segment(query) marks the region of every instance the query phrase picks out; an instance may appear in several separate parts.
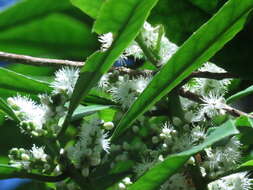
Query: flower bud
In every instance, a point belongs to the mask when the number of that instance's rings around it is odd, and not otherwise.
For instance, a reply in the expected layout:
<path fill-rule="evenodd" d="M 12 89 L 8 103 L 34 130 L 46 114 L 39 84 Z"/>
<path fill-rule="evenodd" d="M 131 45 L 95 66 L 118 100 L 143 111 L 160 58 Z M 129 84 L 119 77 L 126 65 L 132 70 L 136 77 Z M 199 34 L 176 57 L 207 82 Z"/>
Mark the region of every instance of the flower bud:
<path fill-rule="evenodd" d="M 24 153 L 22 153 L 21 156 L 21 160 L 28 161 L 30 160 L 30 158 L 28 154 Z"/>
<path fill-rule="evenodd" d="M 105 122 L 103 125 L 103 127 L 107 130 L 112 130 L 114 127 L 114 123 L 112 122 Z"/>
<path fill-rule="evenodd" d="M 89 168 L 85 168 L 87 167 L 83 168 L 81 172 L 82 172 L 83 177 L 88 177 L 89 175 Z"/>

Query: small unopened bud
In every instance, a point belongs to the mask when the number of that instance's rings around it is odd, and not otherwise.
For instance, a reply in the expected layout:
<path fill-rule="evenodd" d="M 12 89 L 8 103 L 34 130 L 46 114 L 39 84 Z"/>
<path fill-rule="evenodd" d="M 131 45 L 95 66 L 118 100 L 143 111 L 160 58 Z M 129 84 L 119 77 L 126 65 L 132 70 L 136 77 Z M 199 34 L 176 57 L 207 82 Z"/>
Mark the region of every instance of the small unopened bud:
<path fill-rule="evenodd" d="M 172 120 L 174 125 L 177 126 L 181 126 L 182 124 L 182 123 L 181 119 L 177 117 L 173 117 Z"/>
<path fill-rule="evenodd" d="M 62 147 L 60 150 L 60 155 L 63 155 L 65 151 Z"/>
<path fill-rule="evenodd" d="M 192 122 L 193 117 L 193 113 L 192 112 L 188 112 L 184 114 L 186 115 L 184 117 L 186 121 L 191 122 Z"/>
<path fill-rule="evenodd" d="M 164 158 L 163 155 L 159 155 L 158 160 L 162 162 L 163 160 L 164 162 Z"/>
<path fill-rule="evenodd" d="M 167 144 L 163 143 L 162 146 L 163 149 L 167 149 L 168 148 Z"/>
<path fill-rule="evenodd" d="M 123 142 L 123 149 L 125 150 L 129 150 L 130 148 L 130 146 L 127 142 Z"/>
<path fill-rule="evenodd" d="M 123 183 L 127 185 L 128 185 L 132 184 L 131 179 L 128 177 L 127 177 L 123 179 Z"/>
<path fill-rule="evenodd" d="M 21 159 L 25 161 L 29 161 L 30 159 L 29 155 L 24 153 L 21 154 Z"/>
<path fill-rule="evenodd" d="M 159 142 L 159 138 L 157 136 L 153 136 L 152 138 L 152 142 L 153 144 L 157 144 Z"/>
<path fill-rule="evenodd" d="M 105 122 L 103 125 L 103 127 L 107 130 L 112 130 L 114 127 L 114 123 L 112 122 Z"/>
<path fill-rule="evenodd" d="M 90 162 L 91 166 L 95 166 L 99 165 L 101 161 L 100 157 L 91 157 Z"/>
<path fill-rule="evenodd" d="M 135 125 L 132 127 L 132 129 L 134 133 L 138 133 L 139 131 L 139 127 Z"/>
<path fill-rule="evenodd" d="M 89 168 L 83 168 L 82 170 L 82 174 L 84 177 L 88 177 L 89 175 Z"/>
<path fill-rule="evenodd" d="M 187 164 L 191 165 L 195 165 L 195 161 L 194 157 L 190 157 L 190 158 L 187 162 Z"/>
<path fill-rule="evenodd" d="M 125 190 L 126 188 L 125 184 L 121 183 L 119 183 L 118 186 L 120 190 Z"/>

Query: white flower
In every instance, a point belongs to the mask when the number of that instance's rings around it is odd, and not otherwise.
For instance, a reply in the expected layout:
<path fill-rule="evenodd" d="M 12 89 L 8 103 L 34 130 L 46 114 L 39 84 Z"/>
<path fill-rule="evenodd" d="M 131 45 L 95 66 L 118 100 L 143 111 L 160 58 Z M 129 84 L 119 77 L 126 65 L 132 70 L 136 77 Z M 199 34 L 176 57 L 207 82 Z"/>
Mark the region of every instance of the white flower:
<path fill-rule="evenodd" d="M 131 106 L 131 105 L 142 91 L 143 91 L 148 84 L 150 80 L 150 77 L 144 78 L 145 77 L 140 77 L 133 79 L 129 79 L 129 76 L 125 75 L 124 77 L 119 77 L 119 81 L 116 83 L 115 87 L 112 87 L 109 92 L 111 93 L 113 98 L 115 101 L 120 103 L 124 109 L 125 109 Z"/>
<path fill-rule="evenodd" d="M 99 40 L 102 44 L 101 47 L 102 51 L 106 51 L 111 45 L 113 41 L 113 35 L 110 31 L 110 33 L 104 34 L 99 36 Z"/>
<path fill-rule="evenodd" d="M 252 180 L 248 178 L 247 173 L 243 172 L 242 173 L 238 173 L 227 176 L 213 182 L 208 185 L 208 189 L 211 190 L 250 190 L 252 187 Z"/>
<path fill-rule="evenodd" d="M 223 69 L 219 67 L 213 63 L 209 62 L 206 62 L 203 66 L 198 69 L 200 71 L 204 72 L 206 71 L 216 73 L 223 73 L 227 72 Z"/>
<path fill-rule="evenodd" d="M 87 163 L 87 158 L 90 162 L 89 164 L 93 166 L 98 165 L 101 161 L 100 155 L 104 149 L 108 154 L 109 152 L 110 146 L 110 142 L 108 138 L 108 136 L 102 129 L 102 124 L 100 120 L 96 118 L 95 118 L 90 121 L 84 123 L 79 134 L 79 139 L 76 144 L 72 147 L 68 147 L 67 153 L 68 157 L 72 160 L 75 166 L 79 168 L 82 167 L 82 163 L 83 161 Z"/>
<path fill-rule="evenodd" d="M 100 142 L 104 151 L 107 151 L 105 152 L 109 153 L 110 145 L 110 141 L 108 137 L 108 133 L 106 133 L 102 134 L 102 136 L 100 138 Z"/>
<path fill-rule="evenodd" d="M 178 46 L 175 44 L 169 41 L 169 39 L 164 36 L 162 36 L 161 43 L 161 48 L 159 54 L 161 58 L 160 63 L 163 64 L 167 63 L 170 58 L 175 54 L 178 49 Z"/>
<path fill-rule="evenodd" d="M 44 162 L 46 162 L 48 157 L 49 156 L 45 153 L 44 148 L 45 147 L 36 147 L 33 143 L 33 146 L 31 150 L 30 151 L 30 152 L 32 155 L 36 160 L 40 160 Z"/>
<path fill-rule="evenodd" d="M 178 137 L 173 138 L 173 144 L 171 148 L 172 153 L 176 153 L 184 151 L 190 149 L 193 145 L 193 141 L 191 136 L 187 134 L 183 134 L 185 135 L 182 135 Z"/>
<path fill-rule="evenodd" d="M 136 42 L 134 42 L 136 41 L 132 42 L 130 46 L 127 48 L 126 48 L 124 52 L 125 56 L 132 56 L 136 59 L 142 59 L 144 56 L 144 54 L 142 50 Z"/>
<path fill-rule="evenodd" d="M 98 87 L 99 87 L 103 89 L 105 89 L 110 85 L 109 80 L 109 76 L 111 75 L 107 74 L 104 74 L 100 79 L 99 84 L 98 82 Z"/>
<path fill-rule="evenodd" d="M 56 94 L 66 93 L 66 96 L 67 94 L 69 98 L 72 94 L 74 89 L 74 87 L 79 76 L 79 69 L 71 67 L 66 67 L 62 68 L 55 73 L 55 78 L 53 82 L 51 83 L 51 87 L 54 88 L 53 93 Z"/>
<path fill-rule="evenodd" d="M 203 119 L 205 115 L 205 114 L 211 118 L 219 114 L 225 114 L 226 105 L 225 104 L 225 100 L 223 96 L 221 95 L 216 91 L 211 91 L 207 96 L 203 96 L 202 101 L 204 102 L 201 104 L 201 108 L 199 112 L 199 117 Z"/>
<path fill-rule="evenodd" d="M 203 141 L 206 137 L 206 134 L 204 129 L 199 126 L 195 127 L 194 127 L 191 132 L 191 135 L 193 142 Z"/>
<path fill-rule="evenodd" d="M 228 171 L 234 168 L 239 161 L 241 157 L 240 148 L 241 148 L 241 144 L 237 138 L 238 137 L 232 137 L 226 145 L 224 146 L 213 148 L 209 148 L 205 149 L 205 151 L 207 155 L 207 160 L 203 162 L 203 166 L 208 170 L 207 174 L 211 176 L 216 176 L 221 173 L 224 172 Z"/>
<path fill-rule="evenodd" d="M 137 178 L 141 176 L 147 171 L 151 168 L 152 168 L 152 167 L 155 163 L 154 159 L 153 161 L 147 159 L 143 159 L 142 162 L 137 164 L 134 168 L 134 169 L 135 174 L 136 172 Z"/>
<path fill-rule="evenodd" d="M 171 124 L 167 123 L 163 126 L 161 133 L 160 134 L 161 139 L 162 138 L 170 139 L 174 136 L 177 135 L 177 132 Z"/>
<path fill-rule="evenodd" d="M 36 132 L 38 132 L 42 130 L 44 124 L 47 117 L 46 115 L 47 109 L 45 106 L 38 104 L 29 98 L 27 97 L 22 97 L 18 95 L 19 96 L 8 98 L 8 100 L 7 100 L 10 105 L 14 110 L 14 111 L 17 116 L 21 121 L 21 123 L 32 123 L 35 128 L 30 130 L 38 131 Z"/>

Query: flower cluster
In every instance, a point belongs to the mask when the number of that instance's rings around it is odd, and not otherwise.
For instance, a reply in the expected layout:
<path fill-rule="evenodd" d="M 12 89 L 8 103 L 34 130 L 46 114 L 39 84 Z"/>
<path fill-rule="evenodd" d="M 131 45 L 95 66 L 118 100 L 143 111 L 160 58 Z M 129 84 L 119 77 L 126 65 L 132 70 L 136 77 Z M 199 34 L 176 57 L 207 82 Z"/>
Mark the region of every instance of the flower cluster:
<path fill-rule="evenodd" d="M 22 148 L 15 148 L 11 149 L 9 153 L 10 163 L 13 166 L 29 171 L 36 170 L 43 173 L 46 173 L 52 169 L 51 166 L 52 168 L 51 160 L 49 155 L 45 153 L 44 147 L 36 147 L 34 144 L 31 150 L 26 150 Z"/>
<path fill-rule="evenodd" d="M 89 168 L 92 167 L 99 165 L 101 162 L 101 155 L 104 150 L 107 154 L 108 152 L 109 154 L 110 142 L 107 135 L 103 130 L 102 127 L 103 123 L 98 119 L 94 119 L 86 122 L 82 125 L 81 130 L 79 134 L 79 139 L 75 145 L 68 148 L 68 156 L 75 166 L 76 168 L 80 168 L 82 170 L 82 174 L 85 178 L 89 176 Z"/>
<path fill-rule="evenodd" d="M 142 30 L 141 33 L 142 38 L 146 46 L 153 51 L 157 53 L 157 54 L 160 58 L 159 63 L 159 65 L 165 64 L 176 51 L 177 51 L 178 47 L 177 45 L 169 41 L 162 31 L 162 27 L 161 26 L 153 27 L 147 22 L 145 22 Z M 124 61 L 128 58 L 126 57 L 132 56 L 136 59 L 142 59 L 146 58 L 142 50 L 136 41 L 133 41 L 125 50 L 121 56 L 120 55 L 120 60 Z M 111 33 L 106 33 L 108 34 L 104 34 L 99 37 L 99 41 L 102 43 L 101 47 L 102 51 L 106 51 L 111 45 L 113 42 L 113 34 Z"/>
<path fill-rule="evenodd" d="M 65 104 L 71 96 L 75 84 L 80 70 L 66 67 L 68 68 L 63 68 L 56 72 L 56 76 L 54 81 L 50 84 L 54 89 L 51 95 L 44 94 L 39 96 L 40 103 L 38 103 L 28 97 L 23 97 L 19 95 L 15 97 L 8 98 L 8 102 L 14 111 L 14 112 L 20 121 L 21 128 L 23 132 L 32 136 L 47 136 L 49 137 L 56 136 L 60 130 L 59 122 L 60 118 L 64 116 L 67 108 Z"/>
<path fill-rule="evenodd" d="M 248 178 L 247 173 L 237 173 L 235 174 L 234 174 L 224 177 L 209 184 L 208 187 L 209 190 L 248 190 L 252 189 L 252 180 Z"/>
<path fill-rule="evenodd" d="M 121 104 L 123 109 L 125 109 L 129 108 L 139 95 L 145 88 L 148 84 L 151 78 L 149 77 L 143 78 L 145 77 L 141 77 L 130 79 L 128 75 L 124 75 L 126 76 L 119 76 L 118 81 L 112 85 L 112 86 L 109 90 L 109 92 L 112 96 L 115 101 Z"/>

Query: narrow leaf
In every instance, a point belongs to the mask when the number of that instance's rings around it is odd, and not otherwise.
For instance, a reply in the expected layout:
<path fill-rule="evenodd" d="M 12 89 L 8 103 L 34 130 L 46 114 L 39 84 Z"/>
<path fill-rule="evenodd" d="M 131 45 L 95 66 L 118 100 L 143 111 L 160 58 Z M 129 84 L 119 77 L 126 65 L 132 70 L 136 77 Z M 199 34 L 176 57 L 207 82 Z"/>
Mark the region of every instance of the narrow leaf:
<path fill-rule="evenodd" d="M 18 92 L 24 92 L 34 94 L 44 93 L 48 93 L 52 90 L 51 89 L 47 83 L 37 80 L 35 80 L 26 76 L 22 75 L 12 71 L 8 70 L 4 68 L 0 68 L 0 87 L 5 89 L 14 90 Z"/>
<path fill-rule="evenodd" d="M 55 1 L 49 0 L 19 0 L 19 1 L 9 8 L 3 11 L 0 11 L 0 30 L 2 31 L 8 29 L 12 27 L 16 27 L 19 25 L 23 25 L 23 24 L 39 18 L 51 13 L 55 11 L 61 11 L 71 7 L 71 5 L 68 0 L 53 0 Z"/>
<path fill-rule="evenodd" d="M 202 144 L 196 146 L 191 149 L 168 157 L 162 162 L 157 164 L 147 172 L 128 189 L 131 190 L 141 190 L 143 189 L 148 190 L 152 190 L 159 189 L 159 186 L 163 184 L 170 177 L 178 171 L 191 156 L 199 152 L 217 142 L 223 139 L 232 135 L 238 134 L 239 132 L 234 125 L 232 121 L 229 120 L 211 133 Z"/>
<path fill-rule="evenodd" d="M 95 113 L 95 112 L 107 109 L 108 109 L 112 106 L 98 105 L 93 105 L 89 106 L 78 106 L 76 110 L 75 110 L 71 119 L 73 121 L 83 118 L 85 116 Z"/>
<path fill-rule="evenodd" d="M 93 18 L 97 18 L 99 11 L 104 1 L 105 0 L 71 0 L 71 3 L 75 6 L 79 8 L 85 13 L 92 17 Z"/>
<path fill-rule="evenodd" d="M 16 173 L 21 171 L 20 170 L 19 168 L 18 168 L 3 164 L 0 164 L 0 179 L 4 179 L 11 178 L 14 176 L 16 176 Z"/>
<path fill-rule="evenodd" d="M 239 0 L 229 0 L 220 11 L 190 37 L 181 47 L 153 79 L 149 85 L 134 103 L 123 117 L 115 131 L 112 138 L 114 139 L 124 132 L 134 122 L 136 118 L 142 114 L 179 84 L 184 79 L 205 62 L 207 61 L 218 51 L 242 29 L 244 25 L 249 12 L 253 7 L 253 0 L 247 0 L 243 1 Z"/>
<path fill-rule="evenodd" d="M 253 86 L 252 86 L 248 87 L 248 88 L 233 95 L 228 98 L 227 99 L 227 103 L 229 103 L 229 104 L 234 102 L 239 99 L 249 95 L 253 93 Z"/>

